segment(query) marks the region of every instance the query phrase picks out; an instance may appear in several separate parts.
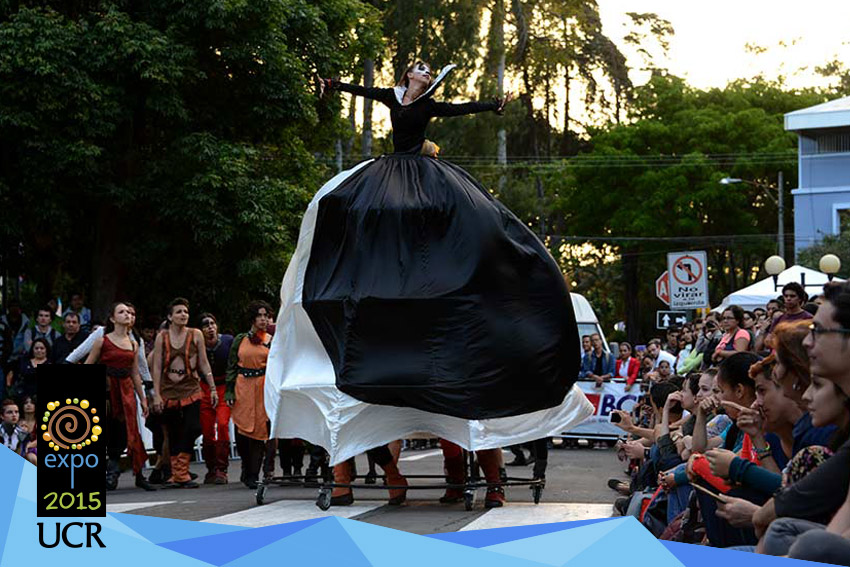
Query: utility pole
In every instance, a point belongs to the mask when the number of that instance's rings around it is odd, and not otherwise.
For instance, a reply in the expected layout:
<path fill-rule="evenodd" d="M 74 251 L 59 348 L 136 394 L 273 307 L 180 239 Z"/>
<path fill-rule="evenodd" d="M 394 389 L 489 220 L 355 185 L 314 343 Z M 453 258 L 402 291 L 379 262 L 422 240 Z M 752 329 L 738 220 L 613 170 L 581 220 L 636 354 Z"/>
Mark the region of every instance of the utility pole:
<path fill-rule="evenodd" d="M 782 171 L 779 171 L 778 176 L 778 245 L 778 252 L 779 256 L 785 259 L 785 242 L 784 219 L 784 176 Z"/>

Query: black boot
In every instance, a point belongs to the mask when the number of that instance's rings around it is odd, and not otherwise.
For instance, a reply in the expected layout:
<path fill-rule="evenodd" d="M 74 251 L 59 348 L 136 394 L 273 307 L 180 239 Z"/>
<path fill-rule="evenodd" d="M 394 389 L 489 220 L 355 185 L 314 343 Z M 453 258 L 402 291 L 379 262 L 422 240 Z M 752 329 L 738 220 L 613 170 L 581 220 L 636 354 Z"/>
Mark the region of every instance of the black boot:
<path fill-rule="evenodd" d="M 108 459 L 106 469 L 106 491 L 112 491 L 117 489 L 119 478 L 121 473 L 119 464 L 117 459 Z"/>
<path fill-rule="evenodd" d="M 156 488 L 152 485 L 149 482 L 143 475 L 142 473 L 138 473 L 135 478 L 135 486 L 141 488 L 146 491 L 156 491 Z"/>

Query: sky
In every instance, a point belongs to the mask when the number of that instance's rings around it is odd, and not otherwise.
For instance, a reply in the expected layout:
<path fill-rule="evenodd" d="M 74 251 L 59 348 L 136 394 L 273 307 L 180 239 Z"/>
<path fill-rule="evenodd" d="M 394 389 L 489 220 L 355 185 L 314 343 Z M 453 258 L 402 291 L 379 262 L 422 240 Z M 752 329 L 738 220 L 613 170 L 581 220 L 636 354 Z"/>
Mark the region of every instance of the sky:
<path fill-rule="evenodd" d="M 684 77 L 697 88 L 722 87 L 730 80 L 764 74 L 768 79 L 785 74 L 787 87 L 823 86 L 823 80 L 815 74 L 814 68 L 840 55 L 843 61 L 850 63 L 850 0 L 723 0 L 702 1 L 686 0 L 598 0 L 604 31 L 629 56 L 622 38 L 628 30 L 622 25 L 628 20 L 626 12 L 652 12 L 672 23 L 676 33 L 671 43 L 669 69 L 675 74 Z M 767 52 L 759 55 L 748 53 L 745 47 L 748 43 L 768 48 Z"/>

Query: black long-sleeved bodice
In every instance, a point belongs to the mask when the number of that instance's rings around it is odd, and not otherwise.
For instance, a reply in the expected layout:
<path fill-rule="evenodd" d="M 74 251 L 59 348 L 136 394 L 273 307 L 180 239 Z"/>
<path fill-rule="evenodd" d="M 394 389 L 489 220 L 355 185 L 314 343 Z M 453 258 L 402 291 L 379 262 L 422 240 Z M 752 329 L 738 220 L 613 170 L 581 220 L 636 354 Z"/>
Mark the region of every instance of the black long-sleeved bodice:
<path fill-rule="evenodd" d="M 333 81 L 331 88 L 378 101 L 389 107 L 393 132 L 393 145 L 396 153 L 406 153 L 416 151 L 420 148 L 425 140 L 425 131 L 430 120 L 435 117 L 459 116 L 487 111 L 497 111 L 498 105 L 497 101 L 485 102 L 471 102 L 456 104 L 434 101 L 431 97 L 432 89 L 408 104 L 401 104 L 400 99 L 403 91 L 391 88 L 370 88 Z"/>

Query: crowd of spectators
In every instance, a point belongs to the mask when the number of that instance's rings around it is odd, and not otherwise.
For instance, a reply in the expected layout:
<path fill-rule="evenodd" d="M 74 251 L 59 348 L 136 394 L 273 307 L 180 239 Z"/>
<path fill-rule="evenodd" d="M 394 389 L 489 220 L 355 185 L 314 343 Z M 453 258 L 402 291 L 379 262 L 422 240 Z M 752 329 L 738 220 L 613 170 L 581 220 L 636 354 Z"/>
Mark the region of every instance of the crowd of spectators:
<path fill-rule="evenodd" d="M 639 386 L 639 401 L 632 411 L 614 411 L 625 438 L 617 444 L 617 454 L 626 468 L 627 478 L 609 480 L 609 486 L 621 494 L 614 506 L 622 515 L 634 515 L 659 538 L 846 565 L 850 565 L 850 378 L 850 283 L 826 285 L 823 294 L 810 301 L 802 285 L 786 284 L 780 297 L 750 312 L 733 305 L 682 326 L 669 328 L 664 337 L 650 340 L 643 349 L 622 341 L 609 353 L 599 335 L 584 336 L 581 378 L 601 385 L 613 379 L 624 379 L 626 390 Z M 69 309 L 57 317 L 55 305 L 44 305 L 29 318 L 13 300 L 0 321 L 0 394 L 2 417 L 0 436 L 4 445 L 36 464 L 36 369 L 42 364 L 81 362 L 96 341 L 103 340 L 104 330 L 94 322 L 81 294 L 75 296 Z M 141 360 L 150 359 L 160 325 L 148 320 L 135 335 Z M 219 335 L 215 324 L 206 348 L 212 349 Z"/>
<path fill-rule="evenodd" d="M 636 516 L 658 538 L 850 566 L 850 361 L 850 284 L 827 284 L 822 294 L 810 301 L 803 287 L 793 282 L 783 287 L 783 295 L 760 309 L 746 311 L 734 305 L 691 324 L 669 330 L 664 338 L 651 340 L 639 359 L 627 343 L 619 345 L 619 358 L 612 376 L 627 378 L 627 389 L 638 383 L 644 392 L 631 412 L 619 411 L 612 421 L 627 434 L 617 445 L 617 454 L 625 467 L 626 479 L 610 479 L 608 485 L 620 494 L 614 505 L 620 514 Z M 591 349 L 584 356 L 582 375 L 601 384 L 610 378 L 606 357 Z"/>
<path fill-rule="evenodd" d="M 20 303 L 15 300 L 8 301 L 4 312 L 0 318 L 0 402 L 3 420 L 0 429 L 3 445 L 22 455 L 35 464 L 37 460 L 36 423 L 35 417 L 37 393 L 36 371 L 39 365 L 61 362 L 85 340 L 91 327 L 91 312 L 84 304 L 84 296 L 76 292 L 72 297 L 70 306 L 61 316 L 57 315 L 57 303 L 51 301 L 37 309 L 32 319 L 22 311 Z"/>

